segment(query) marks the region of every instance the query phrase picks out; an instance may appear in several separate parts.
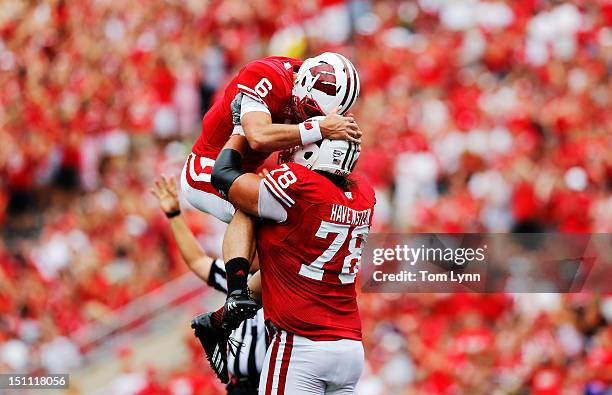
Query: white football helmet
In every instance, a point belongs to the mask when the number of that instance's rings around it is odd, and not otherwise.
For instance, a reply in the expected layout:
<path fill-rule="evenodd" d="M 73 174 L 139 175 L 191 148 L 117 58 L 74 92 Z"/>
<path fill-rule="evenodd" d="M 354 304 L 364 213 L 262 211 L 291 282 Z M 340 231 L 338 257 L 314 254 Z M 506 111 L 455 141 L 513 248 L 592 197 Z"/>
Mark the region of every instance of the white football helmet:
<path fill-rule="evenodd" d="M 312 170 L 318 170 L 341 176 L 348 176 L 352 171 L 360 155 L 360 148 L 358 144 L 341 140 L 336 140 L 324 139 L 313 143 L 283 151 L 279 155 L 279 163 L 295 162 L 304 166 Z M 324 117 L 316 117 L 312 119 L 321 119 Z"/>
<path fill-rule="evenodd" d="M 293 109 L 302 120 L 315 116 L 326 115 L 339 106 L 339 114 L 345 114 L 356 101 L 360 91 L 360 81 L 356 70 L 352 63 L 342 55 L 336 53 L 326 52 L 320 55 L 305 60 L 298 71 L 293 89 Z"/>

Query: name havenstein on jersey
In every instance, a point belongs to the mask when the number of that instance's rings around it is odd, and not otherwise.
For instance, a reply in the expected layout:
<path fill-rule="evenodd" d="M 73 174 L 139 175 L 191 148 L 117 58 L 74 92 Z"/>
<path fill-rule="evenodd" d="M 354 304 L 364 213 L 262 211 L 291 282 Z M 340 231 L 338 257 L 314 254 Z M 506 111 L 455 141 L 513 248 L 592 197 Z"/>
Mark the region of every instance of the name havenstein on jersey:
<path fill-rule="evenodd" d="M 370 223 L 371 211 L 373 210 L 369 209 L 359 211 L 355 210 L 343 205 L 333 204 L 331 209 L 330 220 L 336 222 L 340 222 L 346 224 L 357 226 L 367 225 Z"/>

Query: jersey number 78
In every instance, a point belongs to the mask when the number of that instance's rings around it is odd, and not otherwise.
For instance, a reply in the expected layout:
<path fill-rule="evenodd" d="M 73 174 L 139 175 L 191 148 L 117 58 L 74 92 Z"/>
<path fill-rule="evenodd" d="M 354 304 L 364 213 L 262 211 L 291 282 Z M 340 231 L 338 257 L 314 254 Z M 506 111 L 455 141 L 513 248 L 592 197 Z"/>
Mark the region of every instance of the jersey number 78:
<path fill-rule="evenodd" d="M 322 221 L 320 227 L 316 233 L 316 237 L 326 239 L 330 233 L 336 234 L 335 238 L 327 249 L 314 261 L 308 265 L 302 264 L 299 273 L 301 275 L 315 280 L 322 281 L 325 272 L 324 266 L 332 260 L 345 243 L 350 233 L 350 239 L 348 245 L 349 254 L 344 259 L 342 269 L 338 276 L 341 283 L 346 284 L 354 282 L 358 271 L 363 248 L 367 239 L 369 229 L 369 225 L 358 226 L 351 229 L 350 225 L 337 224 L 325 221 Z"/>

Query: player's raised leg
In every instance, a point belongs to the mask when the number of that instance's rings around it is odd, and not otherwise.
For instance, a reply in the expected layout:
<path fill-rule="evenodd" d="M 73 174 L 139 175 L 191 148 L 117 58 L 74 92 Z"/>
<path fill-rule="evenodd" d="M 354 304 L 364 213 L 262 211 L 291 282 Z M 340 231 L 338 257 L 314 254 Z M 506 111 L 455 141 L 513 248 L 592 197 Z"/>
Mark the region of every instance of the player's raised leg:
<path fill-rule="evenodd" d="M 226 264 L 228 295 L 223 314 L 223 322 L 226 327 L 231 328 L 237 327 L 240 322 L 255 315 L 260 306 L 250 297 L 247 287 L 247 280 L 253 258 L 255 254 L 255 224 L 253 218 L 249 216 L 241 211 L 237 211 L 229 225 L 225 233 L 223 244 L 223 253 Z"/>
<path fill-rule="evenodd" d="M 226 223 L 230 222 L 236 210 L 233 205 L 222 197 L 211 184 L 211 173 L 215 160 L 191 153 L 187 159 L 183 168 L 180 181 L 181 187 L 181 195 L 193 206 L 199 210 L 210 214 L 222 221 Z"/>

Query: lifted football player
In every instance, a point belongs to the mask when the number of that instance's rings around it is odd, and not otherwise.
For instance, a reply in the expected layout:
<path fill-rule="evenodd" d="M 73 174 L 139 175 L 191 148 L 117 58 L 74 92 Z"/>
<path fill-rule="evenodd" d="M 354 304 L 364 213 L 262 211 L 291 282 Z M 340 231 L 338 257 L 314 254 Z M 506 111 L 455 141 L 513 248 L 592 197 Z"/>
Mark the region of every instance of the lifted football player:
<path fill-rule="evenodd" d="M 223 252 L 228 278 L 228 304 L 240 311 L 244 309 L 254 312 L 257 307 L 246 295 L 246 276 L 248 272 L 248 260 L 240 249 L 245 243 L 243 228 L 249 228 L 247 216 L 234 217 L 235 209 L 211 184 L 211 171 L 222 148 L 232 134 L 244 135 L 248 144 L 241 162 L 244 172 L 254 172 L 272 152 L 318 141 L 323 138 L 343 140 L 355 143 L 360 141 L 361 132 L 353 117 L 345 116 L 359 95 L 360 85 L 356 69 L 344 56 L 334 53 L 325 53 L 303 61 L 284 57 L 268 57 L 248 63 L 228 85 L 222 98 L 215 103 L 203 118 L 201 134 L 185 164 L 181 177 L 181 190 L 187 201 L 200 210 L 208 213 L 225 222 L 232 221 L 226 232 L 223 244 Z M 305 121 L 309 117 L 325 115 L 325 117 L 314 121 Z M 231 321 L 231 317 L 226 317 L 226 321 Z"/>

